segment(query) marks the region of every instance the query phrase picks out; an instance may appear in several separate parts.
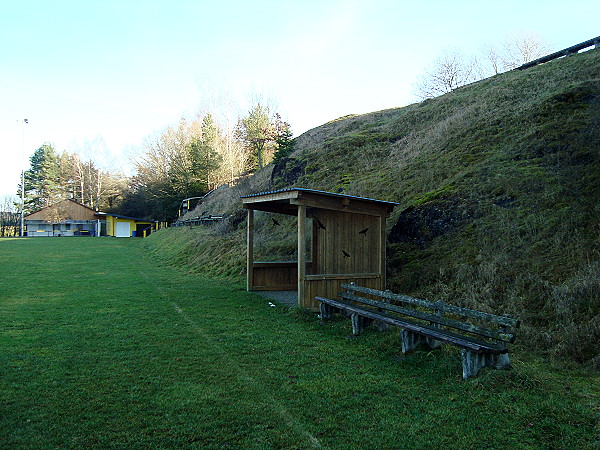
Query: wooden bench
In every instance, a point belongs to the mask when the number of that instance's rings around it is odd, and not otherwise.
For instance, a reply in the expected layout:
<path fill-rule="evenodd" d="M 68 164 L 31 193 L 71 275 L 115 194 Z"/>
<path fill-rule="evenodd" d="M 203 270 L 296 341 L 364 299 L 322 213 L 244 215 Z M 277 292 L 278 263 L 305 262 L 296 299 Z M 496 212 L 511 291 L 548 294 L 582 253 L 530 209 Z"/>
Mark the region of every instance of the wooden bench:
<path fill-rule="evenodd" d="M 341 300 L 319 297 L 321 318 L 325 320 L 330 319 L 335 312 L 341 312 L 351 316 L 353 334 L 357 335 L 369 324 L 374 322 L 380 327 L 397 326 L 401 328 L 402 353 L 407 353 L 422 344 L 430 348 L 439 348 L 443 342 L 462 348 L 463 379 L 476 376 L 482 368 L 487 366 L 499 369 L 509 368 L 508 344 L 514 342 L 515 336 L 511 330 L 519 327 L 519 321 L 507 315 L 501 316 L 454 306 L 447 304 L 442 301 L 435 302 L 418 299 L 388 291 L 380 291 L 351 284 L 341 284 L 345 291 L 340 293 Z"/>

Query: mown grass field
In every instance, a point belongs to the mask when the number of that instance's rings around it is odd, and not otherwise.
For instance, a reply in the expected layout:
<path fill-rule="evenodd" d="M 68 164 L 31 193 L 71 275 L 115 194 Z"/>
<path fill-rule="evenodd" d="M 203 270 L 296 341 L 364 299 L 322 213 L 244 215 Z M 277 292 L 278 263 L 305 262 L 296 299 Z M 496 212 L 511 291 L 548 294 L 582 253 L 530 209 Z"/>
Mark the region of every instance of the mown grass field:
<path fill-rule="evenodd" d="M 515 351 L 512 371 L 484 371 L 478 379 L 462 381 L 458 352 L 451 348 L 400 356 L 394 330 L 384 334 L 372 331 L 352 340 L 349 322 L 341 320 L 323 325 L 313 314 L 268 305 L 266 300 L 245 291 L 240 284 L 157 263 L 144 240 L 100 238 L 0 239 L 0 448 L 312 448 L 590 448 L 598 448 L 599 381 L 594 373 L 558 366 Z"/>

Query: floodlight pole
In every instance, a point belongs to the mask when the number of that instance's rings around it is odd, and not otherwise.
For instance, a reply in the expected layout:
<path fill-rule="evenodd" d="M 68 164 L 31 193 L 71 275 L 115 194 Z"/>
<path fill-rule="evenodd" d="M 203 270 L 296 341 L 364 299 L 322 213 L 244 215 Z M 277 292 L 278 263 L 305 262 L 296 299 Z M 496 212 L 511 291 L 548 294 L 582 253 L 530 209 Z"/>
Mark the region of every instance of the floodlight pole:
<path fill-rule="evenodd" d="M 21 183 L 21 205 L 20 224 L 20 237 L 24 237 L 24 170 L 22 170 Z"/>
<path fill-rule="evenodd" d="M 20 237 L 24 237 L 24 207 L 25 203 L 24 198 L 24 169 L 23 167 L 21 177 L 21 203 L 20 226 Z M 28 119 L 23 119 L 22 124 L 23 122 L 22 129 L 22 155 L 25 156 L 25 124 L 28 124 Z"/>

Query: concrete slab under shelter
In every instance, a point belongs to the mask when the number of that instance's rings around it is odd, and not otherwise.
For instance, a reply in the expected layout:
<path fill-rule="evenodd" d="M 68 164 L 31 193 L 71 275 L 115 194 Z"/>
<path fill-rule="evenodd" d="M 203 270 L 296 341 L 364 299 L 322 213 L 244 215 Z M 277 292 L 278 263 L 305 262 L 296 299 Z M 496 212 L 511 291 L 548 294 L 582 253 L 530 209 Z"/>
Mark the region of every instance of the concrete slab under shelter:
<path fill-rule="evenodd" d="M 287 291 L 254 291 L 259 295 L 277 304 L 290 307 L 294 307 L 298 306 L 298 294 L 297 290 L 289 290 Z"/>

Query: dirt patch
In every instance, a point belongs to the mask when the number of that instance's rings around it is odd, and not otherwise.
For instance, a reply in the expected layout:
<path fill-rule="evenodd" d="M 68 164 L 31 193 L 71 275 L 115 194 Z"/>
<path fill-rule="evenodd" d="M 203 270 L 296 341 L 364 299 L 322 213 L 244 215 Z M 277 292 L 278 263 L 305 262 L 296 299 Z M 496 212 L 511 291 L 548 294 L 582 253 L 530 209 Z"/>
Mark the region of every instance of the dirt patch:
<path fill-rule="evenodd" d="M 458 198 L 450 198 L 445 200 L 410 207 L 401 212 L 399 218 L 392 228 L 388 238 L 390 243 L 410 243 L 424 247 L 434 239 L 444 235 L 449 232 L 465 225 L 480 215 L 475 207 L 465 200 Z"/>

